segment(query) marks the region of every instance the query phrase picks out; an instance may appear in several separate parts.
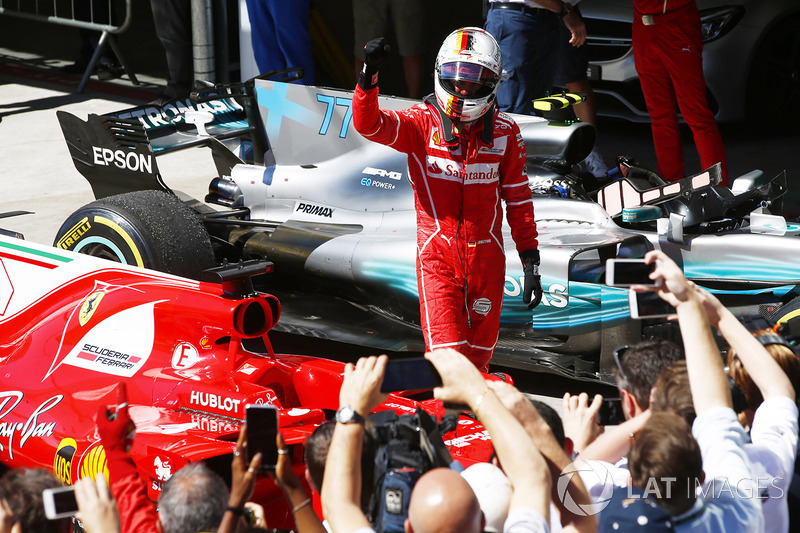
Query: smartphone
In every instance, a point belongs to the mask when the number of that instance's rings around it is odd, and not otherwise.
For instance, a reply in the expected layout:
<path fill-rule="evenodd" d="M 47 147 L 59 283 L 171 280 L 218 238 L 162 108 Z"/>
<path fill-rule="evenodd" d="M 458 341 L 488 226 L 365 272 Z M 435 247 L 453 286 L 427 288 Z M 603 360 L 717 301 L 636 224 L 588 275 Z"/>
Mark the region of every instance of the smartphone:
<path fill-rule="evenodd" d="M 278 410 L 275 406 L 247 404 L 244 409 L 246 414 L 248 463 L 257 452 L 262 452 L 261 472 L 265 473 L 277 469 L 278 451 L 276 440 L 278 429 Z"/>
<path fill-rule="evenodd" d="M 610 286 L 625 287 L 635 285 L 656 286 L 655 281 L 650 279 L 648 275 L 654 271 L 656 263 L 647 264 L 643 259 L 608 259 L 606 262 L 606 284 Z"/>
<path fill-rule="evenodd" d="M 73 486 L 65 486 L 61 487 L 44 489 L 42 493 L 43 503 L 46 517 L 51 520 L 58 519 L 75 515 L 78 511 L 77 501 L 75 495 L 75 490 Z"/>
<path fill-rule="evenodd" d="M 676 313 L 675 308 L 661 298 L 654 292 L 650 291 L 638 292 L 630 289 L 628 297 L 631 316 L 634 319 L 643 319 L 662 318 Z"/>
<path fill-rule="evenodd" d="M 423 357 L 413 357 L 415 358 L 389 359 L 380 392 L 391 392 L 411 390 L 428 390 L 442 385 L 441 377 L 431 362 Z"/>
<path fill-rule="evenodd" d="M 625 421 L 625 419 L 622 408 L 621 398 L 604 398 L 596 417 L 598 425 L 605 426 L 617 425 Z"/>

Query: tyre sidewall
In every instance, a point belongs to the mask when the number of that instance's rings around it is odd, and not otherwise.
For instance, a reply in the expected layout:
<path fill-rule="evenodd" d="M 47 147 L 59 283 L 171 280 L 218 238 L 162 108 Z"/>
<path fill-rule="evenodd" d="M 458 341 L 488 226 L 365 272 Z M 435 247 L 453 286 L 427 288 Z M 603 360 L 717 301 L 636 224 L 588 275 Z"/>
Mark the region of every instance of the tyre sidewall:
<path fill-rule="evenodd" d="M 156 268 L 156 260 L 145 238 L 128 219 L 106 208 L 94 207 L 90 205 L 78 211 L 66 220 L 59 231 L 56 243 L 56 247 L 81 253 L 87 253 L 97 245 L 104 246 L 114 254 L 119 262 L 145 268 Z"/>

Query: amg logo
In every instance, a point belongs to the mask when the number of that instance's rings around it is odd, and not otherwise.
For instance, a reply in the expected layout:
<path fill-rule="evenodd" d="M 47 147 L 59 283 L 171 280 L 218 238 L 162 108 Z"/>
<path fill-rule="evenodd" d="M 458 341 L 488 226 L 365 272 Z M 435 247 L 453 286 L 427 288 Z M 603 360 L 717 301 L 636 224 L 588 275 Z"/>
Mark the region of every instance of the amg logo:
<path fill-rule="evenodd" d="M 121 169 L 125 169 L 136 172 L 146 172 L 152 174 L 152 155 L 138 154 L 132 151 L 114 150 L 94 146 L 92 147 L 94 159 L 93 161 L 95 165 L 99 165 L 108 166 L 113 165 Z"/>
<path fill-rule="evenodd" d="M 395 171 L 388 171 L 384 169 L 380 169 L 371 167 L 366 167 L 361 173 L 396 180 L 402 180 L 402 173 Z"/>
<path fill-rule="evenodd" d="M 303 213 L 331 218 L 335 209 L 312 204 L 299 203 L 297 209 L 296 207 L 296 212 L 303 212 Z"/>

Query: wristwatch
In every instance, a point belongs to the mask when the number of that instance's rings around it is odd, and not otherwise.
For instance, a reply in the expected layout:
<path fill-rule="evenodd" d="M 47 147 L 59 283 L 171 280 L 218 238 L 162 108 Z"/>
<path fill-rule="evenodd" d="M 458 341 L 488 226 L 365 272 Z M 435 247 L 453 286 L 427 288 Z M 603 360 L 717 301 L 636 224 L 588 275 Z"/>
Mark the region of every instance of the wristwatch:
<path fill-rule="evenodd" d="M 573 11 L 572 5 L 570 3 L 566 2 L 562 2 L 562 5 L 560 13 L 560 17 L 563 18 L 569 14 Z"/>
<path fill-rule="evenodd" d="M 350 406 L 343 406 L 338 409 L 336 413 L 335 418 L 336 422 L 343 424 L 356 423 L 364 425 L 365 419 Z"/>

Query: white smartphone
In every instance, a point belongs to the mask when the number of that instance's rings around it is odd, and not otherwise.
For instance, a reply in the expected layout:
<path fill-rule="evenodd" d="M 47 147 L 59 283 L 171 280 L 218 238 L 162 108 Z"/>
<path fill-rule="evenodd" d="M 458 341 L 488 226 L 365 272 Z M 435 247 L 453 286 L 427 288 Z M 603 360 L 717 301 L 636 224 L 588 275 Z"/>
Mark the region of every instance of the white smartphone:
<path fill-rule="evenodd" d="M 656 262 L 649 264 L 642 259 L 608 259 L 606 262 L 606 284 L 610 286 L 627 287 L 634 285 L 652 286 L 656 285 L 655 281 L 649 278 L 656 266 Z"/>
<path fill-rule="evenodd" d="M 45 514 L 48 519 L 56 519 L 73 516 L 78 512 L 78 507 L 76 499 L 74 486 L 65 486 L 61 487 L 44 489 L 42 495 Z"/>
<path fill-rule="evenodd" d="M 643 319 L 662 318 L 676 313 L 675 308 L 658 296 L 656 292 L 650 291 L 638 292 L 633 290 L 629 290 L 628 299 L 632 319 Z"/>

